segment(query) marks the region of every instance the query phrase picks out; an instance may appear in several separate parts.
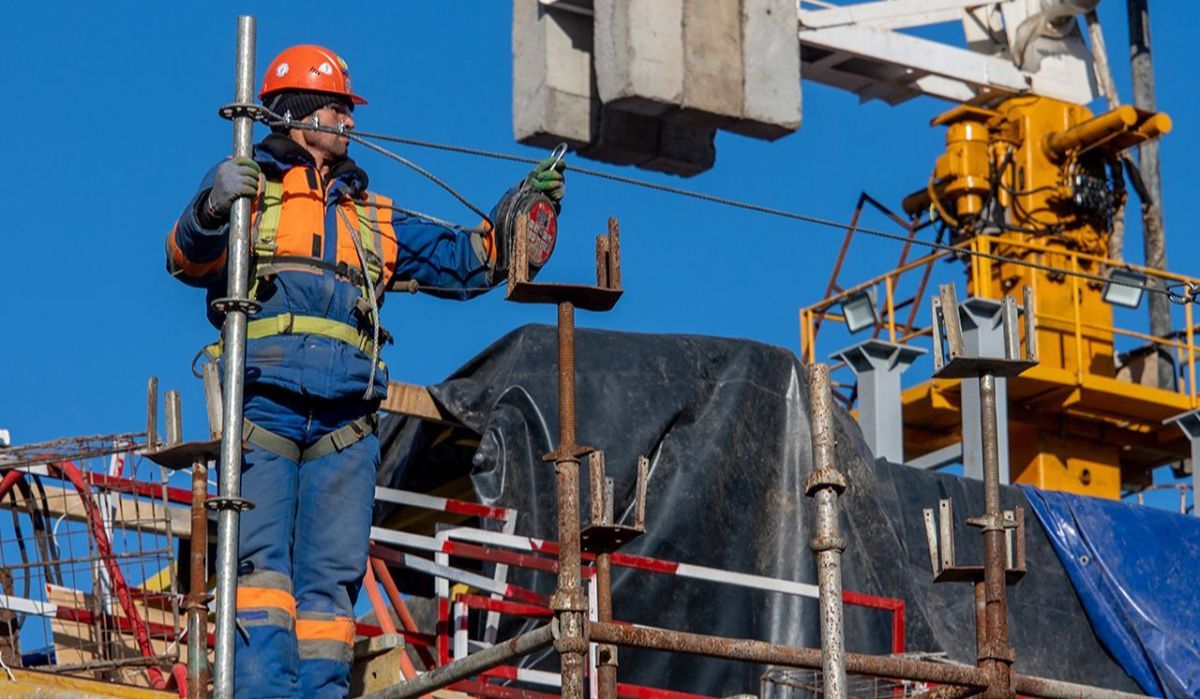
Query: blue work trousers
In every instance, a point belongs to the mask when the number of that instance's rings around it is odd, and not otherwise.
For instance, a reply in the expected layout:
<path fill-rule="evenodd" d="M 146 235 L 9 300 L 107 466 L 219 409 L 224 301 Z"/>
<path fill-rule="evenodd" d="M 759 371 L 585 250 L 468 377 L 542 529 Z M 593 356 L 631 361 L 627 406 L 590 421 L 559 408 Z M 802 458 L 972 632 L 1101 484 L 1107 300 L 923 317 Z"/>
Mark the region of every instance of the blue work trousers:
<path fill-rule="evenodd" d="M 344 449 L 301 464 L 254 445 L 244 454 L 241 493 L 256 506 L 241 515 L 238 555 L 237 636 L 235 654 L 235 696 L 258 699 L 269 697 L 346 697 L 355 631 L 354 607 L 366 568 L 379 448 L 377 435 L 371 434 Z M 305 448 L 334 430 L 377 410 L 378 402 L 358 400 L 321 401 L 286 392 L 249 389 L 244 401 L 244 414 L 248 420 Z"/>

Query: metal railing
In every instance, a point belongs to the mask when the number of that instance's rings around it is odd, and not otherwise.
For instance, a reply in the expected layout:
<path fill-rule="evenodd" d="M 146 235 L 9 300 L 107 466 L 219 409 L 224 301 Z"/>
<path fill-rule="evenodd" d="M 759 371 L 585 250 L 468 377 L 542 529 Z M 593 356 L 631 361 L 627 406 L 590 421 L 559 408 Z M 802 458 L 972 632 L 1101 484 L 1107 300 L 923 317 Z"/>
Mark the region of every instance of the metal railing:
<path fill-rule="evenodd" d="M 1200 279 L 1137 265 L 1117 262 L 1103 256 L 1046 245 L 1040 242 L 1018 240 L 989 235 L 976 235 L 953 246 L 960 254 L 950 250 L 939 250 L 830 295 L 800 311 L 800 341 L 802 362 L 818 361 L 816 342 L 824 321 L 844 323 L 846 319 L 837 310 L 843 302 L 860 293 L 883 288 L 882 300 L 876 309 L 875 333 L 886 333 L 888 342 L 904 344 L 930 334 L 930 328 L 913 322 L 923 300 L 917 294 L 897 301 L 898 291 L 910 273 L 928 270 L 936 261 L 959 257 L 969 264 L 973 280 L 989 280 L 997 261 L 987 256 L 1000 254 L 1040 265 L 1060 267 L 1069 272 L 1063 283 L 1072 285 L 1076 298 L 1080 297 L 1082 280 L 1076 273 L 1086 270 L 1122 269 L 1142 274 L 1153 283 L 1166 287 L 1200 285 Z M 1107 326 L 1091 322 L 1082 317 L 1080 305 L 1076 303 L 1071 317 L 1064 318 L 1042 310 L 1035 312 L 1039 328 L 1046 324 L 1055 326 L 1074 339 L 1076 378 L 1082 382 L 1087 364 L 1084 354 L 1085 333 L 1106 333 L 1165 348 L 1172 352 L 1177 363 L 1186 373 L 1186 383 L 1180 382 L 1177 392 L 1188 396 L 1193 406 L 1197 406 L 1196 367 L 1196 324 L 1191 303 L 1184 303 L 1185 327 L 1167 337 L 1158 337 L 1113 325 Z M 907 320 L 899 320 L 896 312 L 911 305 Z M 1038 290 L 1039 274 L 1030 279 L 1036 296 Z M 976 293 L 984 297 L 989 295 L 989 289 L 977 288 Z M 845 365 L 834 364 L 835 370 Z"/>

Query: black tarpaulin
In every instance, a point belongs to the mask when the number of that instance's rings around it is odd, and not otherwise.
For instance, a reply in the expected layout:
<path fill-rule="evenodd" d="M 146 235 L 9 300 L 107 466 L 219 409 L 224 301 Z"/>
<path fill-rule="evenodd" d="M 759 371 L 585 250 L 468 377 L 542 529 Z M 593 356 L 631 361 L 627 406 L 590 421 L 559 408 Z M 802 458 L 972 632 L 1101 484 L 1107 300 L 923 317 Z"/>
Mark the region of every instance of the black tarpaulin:
<path fill-rule="evenodd" d="M 802 492 L 811 465 L 807 391 L 803 368 L 790 350 L 749 341 L 695 336 L 633 334 L 579 329 L 576 338 L 577 442 L 605 451 L 608 474 L 614 479 L 617 519 L 630 524 L 638 455 L 650 457 L 646 534 L 621 550 L 668 560 L 815 584 L 810 538 L 812 501 Z M 553 539 L 556 535 L 554 468 L 541 459 L 557 443 L 556 334 L 552 326 L 527 326 L 507 334 L 430 392 L 445 410 L 478 437 L 478 443 L 454 438 L 443 427 L 392 416 L 382 426 L 384 455 L 379 482 L 392 487 L 429 490 L 468 474 L 478 501 L 519 510 L 517 533 Z M 958 520 L 958 557 L 963 564 L 980 562 L 979 532 L 960 521 L 983 510 L 981 483 L 873 460 L 852 417 L 837 411 L 838 463 L 850 482 L 842 503 L 842 527 L 849 546 L 843 557 L 844 589 L 905 600 L 908 651 L 944 651 L 953 661 L 975 662 L 974 605 L 970 584 L 932 584 L 921 510 L 951 496 Z M 616 567 L 614 571 L 614 615 L 619 620 L 689 631 L 813 647 L 820 646 L 816 600 Z M 1017 671 L 1133 691 L 1138 688 L 1099 646 L 1070 583 L 1035 518 L 1027 516 L 1029 573 L 1010 593 L 1010 638 L 1018 650 Z M 764 667 L 623 649 L 620 656 L 620 681 L 718 695 L 757 691 Z M 884 611 L 847 607 L 846 648 L 859 652 L 889 653 L 890 616 Z M 510 581 L 549 595 L 555 582 L 549 575 L 510 568 Z M 1026 505 L 1017 488 L 1004 489 L 1004 506 Z M 589 512 L 584 484 L 582 519 Z M 395 513 L 379 510 L 377 522 Z"/>

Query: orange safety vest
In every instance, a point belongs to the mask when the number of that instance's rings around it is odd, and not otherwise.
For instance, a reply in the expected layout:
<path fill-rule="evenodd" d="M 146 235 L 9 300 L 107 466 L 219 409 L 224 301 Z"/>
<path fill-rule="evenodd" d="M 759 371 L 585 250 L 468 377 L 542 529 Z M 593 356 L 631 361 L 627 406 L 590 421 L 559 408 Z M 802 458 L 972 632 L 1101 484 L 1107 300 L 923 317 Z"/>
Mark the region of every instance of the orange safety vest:
<path fill-rule="evenodd" d="M 339 202 L 336 218 L 336 263 L 323 258 L 326 234 L 324 193 L 310 181 L 313 170 L 296 166 L 287 171 L 281 180 L 267 178 L 252 208 L 253 255 L 249 298 L 256 299 L 260 281 L 283 271 L 321 272 L 332 271 L 360 288 L 359 310 L 374 324 L 379 322 L 369 301 L 368 285 L 372 286 L 377 303 L 382 300 L 385 286 L 394 273 L 398 252 L 398 244 L 391 217 L 392 199 L 367 192 L 360 200 Z M 330 318 L 285 313 L 251 320 L 247 324 L 247 340 L 283 334 L 311 334 L 331 338 L 357 347 L 369 356 L 378 356 L 373 338 L 353 326 Z M 205 349 L 214 360 L 223 352 L 220 342 Z"/>
<path fill-rule="evenodd" d="M 368 281 L 382 293 L 382 284 L 390 279 L 395 267 L 398 245 L 391 215 L 392 199 L 367 192 L 362 200 L 339 202 L 336 229 L 336 262 L 331 263 L 323 259 L 325 228 L 325 204 L 323 191 L 311 185 L 312 169 L 295 167 L 286 172 L 281 180 L 267 179 L 252 212 L 253 247 L 255 254 L 255 280 L 285 269 L 312 271 L 314 267 L 337 270 L 360 287 Z M 362 278 L 362 266 L 354 238 L 361 246 L 366 265 L 366 277 Z M 355 224 L 352 230 L 346 223 Z"/>

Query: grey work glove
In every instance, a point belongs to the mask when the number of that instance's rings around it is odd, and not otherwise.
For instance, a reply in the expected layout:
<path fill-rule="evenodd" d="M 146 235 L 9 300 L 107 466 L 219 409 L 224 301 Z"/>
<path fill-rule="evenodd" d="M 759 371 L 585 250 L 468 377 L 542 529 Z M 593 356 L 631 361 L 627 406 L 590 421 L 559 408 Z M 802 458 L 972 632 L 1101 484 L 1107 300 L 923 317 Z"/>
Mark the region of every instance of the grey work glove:
<path fill-rule="evenodd" d="M 567 164 L 561 159 L 551 156 L 541 161 L 530 173 L 524 183 L 535 190 L 544 194 L 556 204 L 560 204 L 565 194 L 565 181 L 563 173 Z"/>
<path fill-rule="evenodd" d="M 206 212 L 211 220 L 227 221 L 234 202 L 239 197 L 253 197 L 257 194 L 260 171 L 258 164 L 249 158 L 240 158 L 223 162 L 217 167 L 214 184 L 209 193 L 206 205 Z"/>

